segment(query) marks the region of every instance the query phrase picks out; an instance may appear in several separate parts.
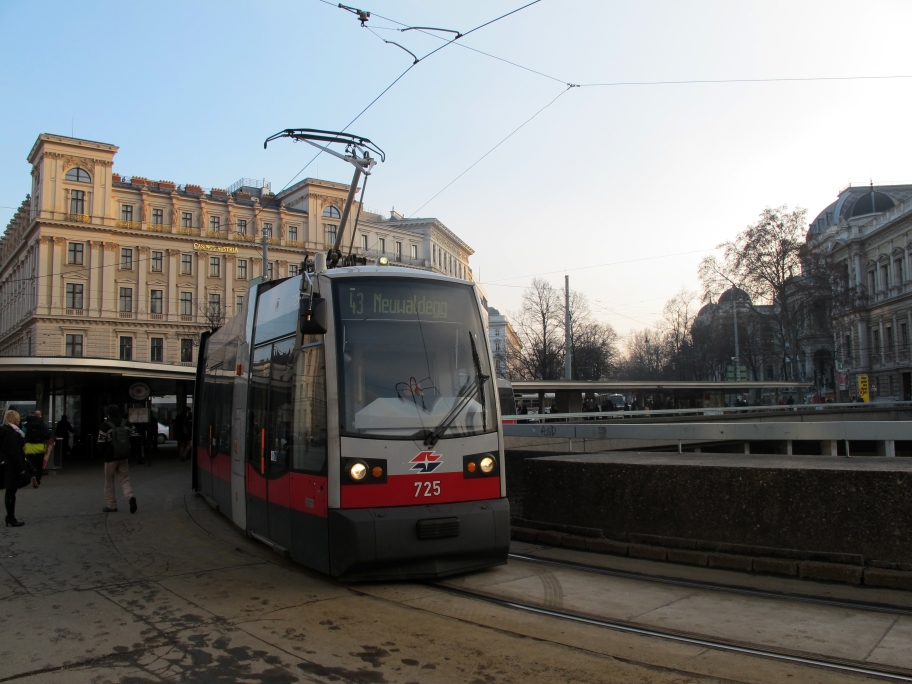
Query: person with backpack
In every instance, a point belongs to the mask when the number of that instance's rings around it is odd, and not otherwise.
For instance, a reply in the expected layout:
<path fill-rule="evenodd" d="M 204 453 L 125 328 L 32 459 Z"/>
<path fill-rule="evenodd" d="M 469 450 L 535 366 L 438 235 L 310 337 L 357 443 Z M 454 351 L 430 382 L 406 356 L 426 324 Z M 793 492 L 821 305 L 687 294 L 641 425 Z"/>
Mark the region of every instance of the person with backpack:
<path fill-rule="evenodd" d="M 118 512 L 114 481 L 115 475 L 119 479 L 124 496 L 128 501 L 131 514 L 137 512 L 137 503 L 130 483 L 128 471 L 128 460 L 131 454 L 131 439 L 140 437 L 135 427 L 121 416 L 119 408 L 112 404 L 106 408 L 107 418 L 99 428 L 98 443 L 104 462 L 104 492 L 106 505 L 102 510 L 107 513 Z"/>
<path fill-rule="evenodd" d="M 44 421 L 40 410 L 36 410 L 26 418 L 25 441 L 25 454 L 35 471 L 38 484 L 40 484 L 46 457 L 48 453 L 48 442 L 51 437 L 50 430 Z"/>
<path fill-rule="evenodd" d="M 15 517 L 16 492 L 30 481 L 34 488 L 38 487 L 36 479 L 31 471 L 32 466 L 25 456 L 24 449 L 26 443 L 25 438 L 19 426 L 20 418 L 18 412 L 9 409 L 4 416 L 4 422 L 0 429 L 0 458 L 2 462 L 5 491 L 6 526 L 21 527 L 25 523 Z"/>

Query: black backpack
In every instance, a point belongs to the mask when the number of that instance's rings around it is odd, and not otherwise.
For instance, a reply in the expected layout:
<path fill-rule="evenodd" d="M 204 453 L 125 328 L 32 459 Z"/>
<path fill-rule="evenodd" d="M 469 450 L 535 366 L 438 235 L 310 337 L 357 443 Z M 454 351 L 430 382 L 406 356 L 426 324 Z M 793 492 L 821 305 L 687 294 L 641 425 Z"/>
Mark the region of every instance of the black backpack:
<path fill-rule="evenodd" d="M 42 420 L 36 416 L 29 416 L 26 420 L 26 442 L 31 443 L 42 443 L 47 441 L 50 435 L 48 428 Z"/>
<path fill-rule="evenodd" d="M 114 455 L 117 460 L 128 459 L 131 453 L 131 448 L 130 429 L 126 427 L 126 421 L 122 420 L 120 426 L 114 426 L 111 432 L 111 443 Z"/>

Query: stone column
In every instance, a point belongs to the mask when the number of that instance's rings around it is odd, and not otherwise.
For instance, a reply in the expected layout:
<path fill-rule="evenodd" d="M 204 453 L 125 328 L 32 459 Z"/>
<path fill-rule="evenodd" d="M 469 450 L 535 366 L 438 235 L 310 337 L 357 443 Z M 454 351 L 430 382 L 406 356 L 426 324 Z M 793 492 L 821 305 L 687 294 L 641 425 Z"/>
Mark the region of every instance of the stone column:
<path fill-rule="evenodd" d="M 225 292 L 225 300 L 224 304 L 227 318 L 230 310 L 232 318 L 236 313 L 234 306 L 234 290 L 233 292 L 235 269 L 237 256 L 233 254 L 225 254 L 225 270 L 224 274 Z"/>
<path fill-rule="evenodd" d="M 87 289 L 89 293 L 89 300 L 86 315 L 91 316 L 91 311 L 96 311 L 96 317 L 102 317 L 101 304 L 103 300 L 102 290 L 104 279 L 104 251 L 103 247 L 104 243 L 100 241 L 89 241 L 89 259 L 91 267 L 88 273 L 88 282 Z"/>
<path fill-rule="evenodd" d="M 861 255 L 857 252 L 853 255 L 853 259 L 855 274 L 855 283 L 857 287 L 861 287 L 864 283 L 862 270 L 861 267 Z"/>
<path fill-rule="evenodd" d="M 881 317 L 878 322 L 878 326 L 880 341 L 878 348 L 874 352 L 880 355 L 881 364 L 885 364 L 885 340 L 884 333 L 883 318 Z"/>
<path fill-rule="evenodd" d="M 41 263 L 50 265 L 50 255 L 52 251 L 52 238 L 48 236 L 41 236 L 38 241 L 39 261 L 39 267 L 38 272 L 40 276 L 42 272 Z M 49 313 L 49 303 L 51 287 L 48 277 L 38 277 L 38 301 L 39 307 L 45 307 Z"/>
<path fill-rule="evenodd" d="M 264 270 L 262 257 L 254 257 L 250 260 L 251 262 L 251 279 L 260 276 L 264 275 L 263 268 Z"/>
<path fill-rule="evenodd" d="M 196 267 L 197 295 L 196 310 L 197 318 L 194 320 L 199 320 L 199 315 L 206 315 L 208 312 L 208 299 L 206 296 L 205 279 L 206 275 L 204 270 L 207 266 L 206 253 L 202 252 L 196 252 Z"/>
<path fill-rule="evenodd" d="M 867 322 L 863 320 L 858 320 L 858 339 L 859 365 L 860 369 L 866 372 L 870 369 L 870 359 L 871 359 L 868 335 L 868 329 Z"/>
<path fill-rule="evenodd" d="M 892 328 L 893 346 L 892 355 L 894 363 L 898 365 L 899 361 L 899 349 L 900 345 L 899 332 L 899 328 L 895 312 L 892 318 Z"/>
<path fill-rule="evenodd" d="M 63 309 L 65 288 L 63 276 L 64 253 L 66 249 L 66 242 L 65 238 L 59 237 L 53 237 L 53 249 L 54 253 L 53 260 L 52 276 L 53 290 L 51 297 L 52 303 L 51 313 L 62 313 Z"/>
<path fill-rule="evenodd" d="M 180 251 L 171 249 L 166 250 L 167 257 L 167 293 L 164 308 L 165 320 L 172 321 L 179 320 L 179 295 L 176 283 L 176 276 L 179 265 Z"/>
<path fill-rule="evenodd" d="M 139 318 L 139 311 L 145 311 L 148 315 L 149 309 L 146 287 L 146 274 L 149 268 L 151 248 L 147 246 L 139 246 L 137 249 L 138 253 L 137 268 L 137 303 L 135 310 L 137 314 L 135 318 Z"/>
<path fill-rule="evenodd" d="M 104 261 L 102 285 L 102 292 L 99 298 L 99 308 L 102 316 L 106 314 L 116 318 L 117 304 L 119 293 L 116 289 L 115 279 L 117 264 L 117 251 L 120 245 L 110 242 L 104 242 Z"/>

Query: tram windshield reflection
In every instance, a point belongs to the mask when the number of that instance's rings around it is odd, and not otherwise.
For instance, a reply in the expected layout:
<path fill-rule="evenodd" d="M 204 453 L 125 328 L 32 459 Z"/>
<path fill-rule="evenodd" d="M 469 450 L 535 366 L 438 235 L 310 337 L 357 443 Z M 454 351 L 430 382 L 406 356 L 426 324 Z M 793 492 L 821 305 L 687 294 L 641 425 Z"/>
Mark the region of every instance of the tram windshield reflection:
<path fill-rule="evenodd" d="M 334 283 L 339 351 L 341 424 L 344 435 L 410 439 L 429 434 L 443 422 L 452 421 L 441 434 L 442 438 L 480 434 L 497 429 L 487 343 L 476 298 L 472 286 L 413 278 L 342 278 Z"/>

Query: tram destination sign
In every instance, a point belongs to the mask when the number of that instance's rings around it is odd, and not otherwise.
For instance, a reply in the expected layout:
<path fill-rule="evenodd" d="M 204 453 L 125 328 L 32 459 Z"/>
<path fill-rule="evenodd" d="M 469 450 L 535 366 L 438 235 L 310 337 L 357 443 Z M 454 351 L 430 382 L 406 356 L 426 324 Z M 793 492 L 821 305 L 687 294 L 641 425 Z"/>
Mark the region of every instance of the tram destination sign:
<path fill-rule="evenodd" d="M 239 249 L 237 246 L 223 245 L 195 242 L 194 245 L 194 249 L 198 251 L 217 252 L 235 254 L 239 253 Z"/>
<path fill-rule="evenodd" d="M 360 284 L 347 287 L 347 294 L 343 298 L 345 314 L 375 318 L 414 316 L 421 318 L 437 320 L 448 320 L 452 305 L 464 304 L 465 292 L 460 288 L 453 288 L 392 285 L 382 284 Z"/>

